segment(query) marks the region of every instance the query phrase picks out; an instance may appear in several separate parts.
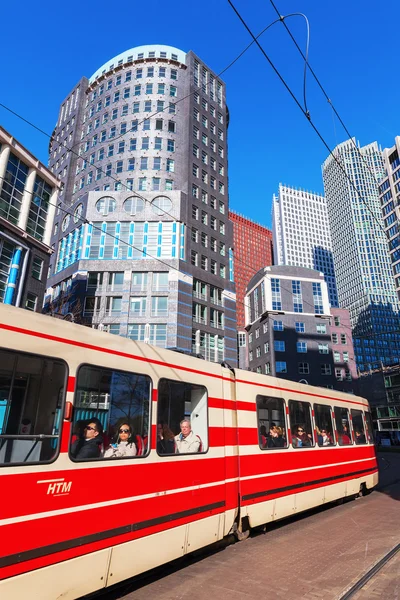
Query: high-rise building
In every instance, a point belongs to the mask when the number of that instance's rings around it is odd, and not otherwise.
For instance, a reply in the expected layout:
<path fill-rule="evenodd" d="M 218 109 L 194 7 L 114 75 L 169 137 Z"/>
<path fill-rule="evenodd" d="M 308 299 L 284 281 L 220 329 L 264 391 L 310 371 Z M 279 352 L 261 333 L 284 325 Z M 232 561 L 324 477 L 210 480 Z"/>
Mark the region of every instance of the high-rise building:
<path fill-rule="evenodd" d="M 50 241 L 60 182 L 45 166 L 8 132 L 0 126 L 0 302 L 13 305 L 41 313 L 51 252 Z"/>
<path fill-rule="evenodd" d="M 245 297 L 247 285 L 254 275 L 261 267 L 272 265 L 273 258 L 272 239 L 272 234 L 271 230 L 233 211 L 229 211 L 229 218 L 233 225 L 234 264 L 236 293 L 236 299 L 238 339 L 238 360 L 240 368 L 248 368 L 247 335 L 245 329 Z"/>
<path fill-rule="evenodd" d="M 289 265 L 303 267 L 317 270 L 323 273 L 328 288 L 329 302 L 332 307 L 338 307 L 338 303 L 332 249 L 331 235 L 330 231 L 325 198 L 320 195 L 300 189 L 279 184 L 279 194 L 273 196 L 273 228 L 274 260 L 276 265 Z"/>
<path fill-rule="evenodd" d="M 64 311 L 71 311 L 83 323 L 134 339 L 202 354 L 208 360 L 236 363 L 236 316 L 232 253 L 232 226 L 228 218 L 227 140 L 228 120 L 224 83 L 193 53 L 162 45 L 148 45 L 131 49 L 109 60 L 88 79 L 83 77 L 62 103 L 50 147 L 50 167 L 65 183 L 53 234 L 56 251 L 48 283 L 50 290 L 49 304 L 61 304 Z"/>
<path fill-rule="evenodd" d="M 400 362 L 400 331 L 399 308 L 380 208 L 378 183 L 385 175 L 384 163 L 382 154 L 376 142 L 363 147 L 356 147 L 354 139 L 340 144 L 333 151 L 336 160 L 330 155 L 323 164 L 323 177 L 331 234 L 339 303 L 341 307 L 349 309 L 357 365 L 360 371 Z"/>
<path fill-rule="evenodd" d="M 380 183 L 379 189 L 380 201 L 382 209 L 383 223 L 388 243 L 388 248 L 395 281 L 396 290 L 400 300 L 400 224 L 398 208 L 400 197 L 400 137 L 396 135 L 395 144 L 392 148 L 383 150 L 386 175 Z"/>

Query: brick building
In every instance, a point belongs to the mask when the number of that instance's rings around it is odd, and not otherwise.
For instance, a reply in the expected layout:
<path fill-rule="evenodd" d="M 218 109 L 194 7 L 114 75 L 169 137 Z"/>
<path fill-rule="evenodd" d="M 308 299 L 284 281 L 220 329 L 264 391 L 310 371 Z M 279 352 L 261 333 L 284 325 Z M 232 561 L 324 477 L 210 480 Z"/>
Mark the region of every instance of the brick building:
<path fill-rule="evenodd" d="M 229 211 L 229 218 L 233 225 L 234 263 L 237 306 L 236 304 L 237 315 L 239 367 L 244 368 L 248 368 L 247 338 L 245 330 L 245 312 L 244 307 L 246 288 L 249 282 L 259 269 L 266 266 L 272 265 L 273 259 L 272 231 L 261 225 L 232 211 Z"/>

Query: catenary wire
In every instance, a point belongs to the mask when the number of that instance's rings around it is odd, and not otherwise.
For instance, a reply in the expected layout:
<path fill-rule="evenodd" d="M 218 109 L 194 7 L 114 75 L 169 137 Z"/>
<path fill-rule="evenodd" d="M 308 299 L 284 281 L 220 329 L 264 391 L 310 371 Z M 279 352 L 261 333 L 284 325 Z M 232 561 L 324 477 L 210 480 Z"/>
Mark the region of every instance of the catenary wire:
<path fill-rule="evenodd" d="M 329 154 L 338 165 L 340 169 L 351 185 L 359 198 L 363 203 L 381 230 L 385 233 L 384 228 L 377 218 L 368 204 L 362 196 L 353 181 L 349 176 L 338 158 L 334 154 L 330 147 L 312 120 L 310 114 L 307 114 L 305 110 L 283 77 L 261 45 L 258 40 L 254 35 L 244 19 L 236 8 L 231 0 L 227 0 L 231 7 L 250 35 L 271 67 L 282 83 L 298 107 L 309 122 L 311 126 L 327 150 Z"/>
<path fill-rule="evenodd" d="M 346 126 L 343 120 L 340 116 L 332 101 L 315 72 L 309 63 L 308 58 L 308 51 L 305 56 L 302 50 L 285 21 L 285 17 L 281 17 L 280 19 L 300 54 L 305 62 L 305 67 L 309 69 L 317 84 L 331 107 L 332 111 L 339 121 L 362 161 L 368 170 L 378 186 L 379 186 L 379 182 L 377 179 L 375 174 L 366 160 L 364 155 L 361 152 L 353 137 Z M 278 16 L 280 16 L 279 10 L 273 0 L 269 0 L 271 4 Z"/>

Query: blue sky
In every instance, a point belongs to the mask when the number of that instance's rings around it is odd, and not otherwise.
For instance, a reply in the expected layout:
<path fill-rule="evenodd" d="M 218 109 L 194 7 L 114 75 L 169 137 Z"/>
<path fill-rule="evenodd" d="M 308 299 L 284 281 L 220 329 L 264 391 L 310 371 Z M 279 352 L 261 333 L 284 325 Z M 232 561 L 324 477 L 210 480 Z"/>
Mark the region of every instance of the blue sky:
<path fill-rule="evenodd" d="M 2 84 L 0 88 L 0 102 L 8 106 L 50 134 L 56 121 L 60 103 L 83 74 L 88 77 L 105 62 L 126 49 L 143 44 L 160 43 L 194 51 L 217 73 L 228 65 L 250 41 L 250 37 L 226 0 L 194 2 L 152 0 L 151 4 L 135 2 L 116 5 L 102 0 L 58 5 L 52 1 L 39 1 L 33 9 L 32 1 L 23 0 L 18 5 L 18 20 L 13 3 L 6 3 L 2 8 L 2 22 L 9 25 L 2 30 Z M 311 31 L 309 61 L 350 132 L 364 145 L 376 140 L 384 147 L 393 146 L 395 136 L 399 134 L 398 25 L 400 21 L 400 2 L 396 0 L 338 0 L 334 3 L 314 0 L 276 0 L 280 13 L 304 12 L 309 19 Z M 257 47 L 253 46 L 223 77 L 227 85 L 227 99 L 230 112 L 229 157 L 230 204 L 232 209 L 269 226 L 271 222 L 271 199 L 280 182 L 322 193 L 321 164 L 328 153 Z M 303 62 L 282 25 L 278 23 L 260 38 L 262 45 L 301 102 L 303 94 Z M 332 148 L 347 137 L 317 86 L 308 74 L 307 100 L 312 119 Z M 47 164 L 48 139 L 0 107 L 0 124 Z M 234 4 L 254 33 L 258 33 L 277 17 L 268 0 L 235 0 Z M 305 48 L 306 38 L 305 21 L 299 17 L 291 17 L 287 23 L 301 46 Z"/>

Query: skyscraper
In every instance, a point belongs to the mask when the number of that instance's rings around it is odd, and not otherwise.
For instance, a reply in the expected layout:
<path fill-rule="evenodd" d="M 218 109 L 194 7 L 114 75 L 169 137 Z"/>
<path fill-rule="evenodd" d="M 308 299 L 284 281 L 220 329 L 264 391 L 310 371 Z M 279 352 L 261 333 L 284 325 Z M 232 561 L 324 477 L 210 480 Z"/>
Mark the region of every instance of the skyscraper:
<path fill-rule="evenodd" d="M 272 265 L 273 256 L 272 243 L 272 234 L 271 230 L 233 211 L 229 211 L 229 218 L 233 225 L 234 255 L 234 262 L 237 308 L 238 350 L 238 361 L 241 368 L 248 368 L 247 335 L 245 329 L 245 297 L 247 285 L 260 268 Z"/>
<path fill-rule="evenodd" d="M 386 176 L 380 183 L 379 189 L 381 208 L 382 206 L 383 223 L 388 243 L 388 248 L 395 281 L 396 290 L 400 300 L 400 226 L 398 214 L 398 207 L 400 195 L 400 185 L 399 181 L 400 177 L 400 137 L 396 135 L 395 144 L 392 148 L 383 150 L 383 154 L 386 172 Z"/>
<path fill-rule="evenodd" d="M 63 310 L 70 310 L 72 303 L 81 322 L 138 340 L 199 353 L 209 360 L 236 363 L 236 321 L 232 258 L 232 226 L 228 218 L 227 141 L 228 115 L 225 99 L 225 85 L 193 52 L 185 53 L 169 46 L 151 45 L 133 48 L 113 58 L 97 70 L 90 79 L 82 78 L 62 104 L 50 147 L 49 166 L 65 183 L 52 240 L 56 250 L 49 280 L 52 304 L 62 303 Z M 62 211 L 66 206 L 74 218 Z"/>
<path fill-rule="evenodd" d="M 338 307 L 338 302 L 332 251 L 332 244 L 325 198 L 317 194 L 303 190 L 279 184 L 279 194 L 273 196 L 273 227 L 274 259 L 275 265 L 287 265 L 304 267 L 322 272 L 328 287 L 329 300 L 331 307 Z"/>
<path fill-rule="evenodd" d="M 354 140 L 347 140 L 335 148 L 333 152 L 340 165 L 330 155 L 323 164 L 323 177 L 332 239 L 332 243 L 339 303 L 342 308 L 347 308 L 350 313 L 356 359 L 359 370 L 366 370 L 370 368 L 399 362 L 400 352 L 400 333 L 399 309 L 380 208 L 378 183 L 384 176 L 384 164 L 382 154 L 376 142 L 357 149 Z"/>

